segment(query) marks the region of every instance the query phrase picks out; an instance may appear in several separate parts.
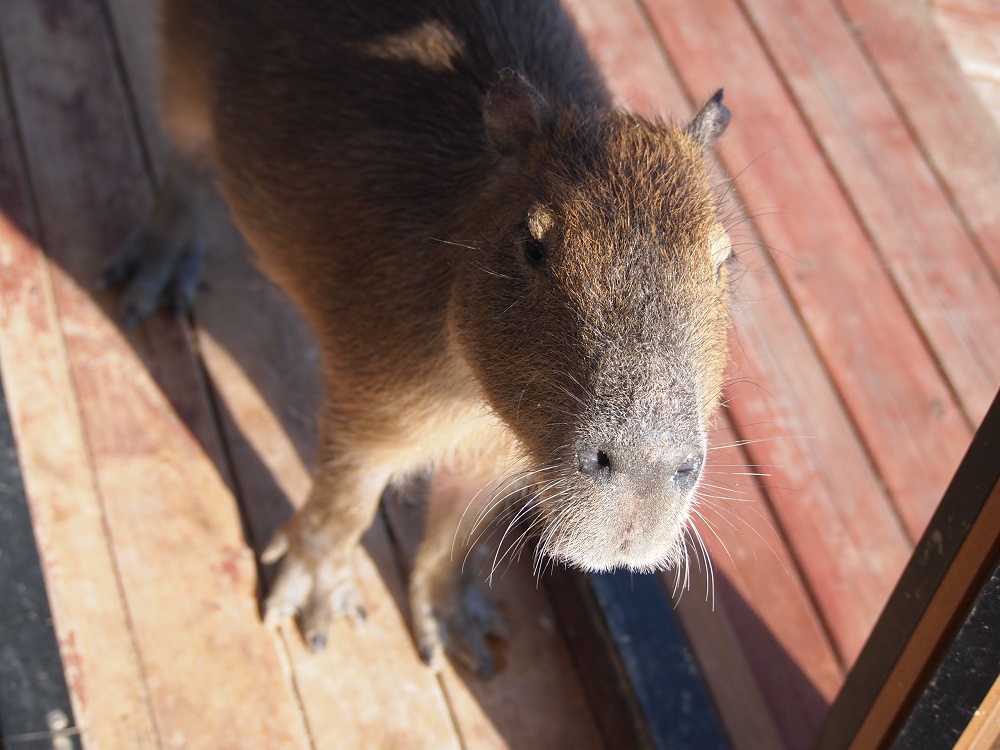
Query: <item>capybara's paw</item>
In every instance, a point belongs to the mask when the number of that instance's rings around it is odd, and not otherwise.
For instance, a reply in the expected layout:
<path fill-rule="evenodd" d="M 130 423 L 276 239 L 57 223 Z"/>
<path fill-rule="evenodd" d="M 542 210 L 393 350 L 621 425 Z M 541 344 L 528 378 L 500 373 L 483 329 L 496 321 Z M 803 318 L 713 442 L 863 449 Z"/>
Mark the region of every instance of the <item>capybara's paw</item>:
<path fill-rule="evenodd" d="M 483 679 L 491 679 L 495 674 L 495 665 L 487 640 L 488 636 L 509 639 L 509 627 L 503 614 L 472 584 L 459 586 L 457 590 L 447 592 L 440 602 L 412 601 L 415 634 L 421 658 L 436 671 L 441 669 L 444 652 Z"/>
<path fill-rule="evenodd" d="M 164 232 L 148 224 L 138 228 L 122 245 L 103 272 L 100 282 L 101 287 L 118 287 L 122 288 L 121 319 L 124 327 L 132 327 L 162 308 L 169 311 L 178 318 L 186 314 L 193 300 L 204 256 L 204 244 L 200 237 L 189 235 L 182 224 L 177 230 Z"/>
<path fill-rule="evenodd" d="M 278 531 L 261 556 L 262 561 L 268 564 L 281 561 L 281 567 L 264 605 L 265 622 L 272 626 L 288 617 L 296 617 L 306 645 L 315 653 L 324 650 L 328 628 L 335 619 L 344 618 L 357 622 L 364 620 L 364 610 L 355 584 L 351 550 L 337 552 L 317 544 L 316 540 L 303 538 L 303 533 L 289 526 Z"/>

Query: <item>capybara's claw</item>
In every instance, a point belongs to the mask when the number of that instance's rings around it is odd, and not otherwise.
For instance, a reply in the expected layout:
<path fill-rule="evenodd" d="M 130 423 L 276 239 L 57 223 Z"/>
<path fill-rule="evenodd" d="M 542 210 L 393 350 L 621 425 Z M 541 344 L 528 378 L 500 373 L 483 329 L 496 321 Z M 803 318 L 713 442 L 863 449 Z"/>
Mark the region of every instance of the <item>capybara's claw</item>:
<path fill-rule="evenodd" d="M 447 653 L 452 659 L 465 667 L 482 679 L 489 679 L 496 675 L 496 667 L 488 642 L 488 636 L 507 640 L 510 634 L 509 627 L 501 612 L 472 585 L 465 585 L 449 593 L 448 600 L 437 604 L 423 603 L 414 608 L 415 627 L 418 649 L 422 660 L 436 671 L 440 671 L 443 664 L 443 653 Z"/>
<path fill-rule="evenodd" d="M 281 562 L 281 567 L 264 605 L 264 622 L 271 627 L 290 617 L 296 617 L 305 642 L 313 653 L 322 651 L 326 644 L 327 630 L 334 620 L 344 618 L 357 622 L 363 621 L 365 616 L 360 597 L 355 586 L 350 554 L 314 555 L 315 546 L 298 539 L 291 530 L 283 529 L 278 531 L 261 556 L 263 563 Z"/>

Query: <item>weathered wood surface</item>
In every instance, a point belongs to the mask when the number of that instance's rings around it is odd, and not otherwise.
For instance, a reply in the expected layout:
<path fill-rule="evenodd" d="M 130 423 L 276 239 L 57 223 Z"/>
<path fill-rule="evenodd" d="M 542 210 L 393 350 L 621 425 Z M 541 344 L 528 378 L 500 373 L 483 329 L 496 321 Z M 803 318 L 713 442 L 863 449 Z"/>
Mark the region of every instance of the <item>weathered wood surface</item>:
<path fill-rule="evenodd" d="M 74 709 L 86 747 L 597 747 L 603 743 L 550 602 L 528 572 L 512 566 L 495 593 L 515 627 L 515 640 L 501 651 L 504 673 L 486 686 L 449 667 L 438 679 L 420 664 L 407 628 L 403 580 L 419 524 L 410 505 L 388 504 L 356 559 L 370 617 L 364 628 L 337 624 L 325 655 L 309 656 L 291 627 L 272 634 L 258 623 L 259 576 L 252 556 L 305 494 L 315 445 L 316 348 L 295 312 L 254 268 L 219 205 L 192 327 L 157 319 L 126 335 L 113 323 L 115 295 L 94 291 L 98 269 L 147 206 L 166 148 L 155 117 L 155 16 L 148 0 L 16 0 L 0 4 L 0 362 Z M 720 147 L 721 169 L 734 177 L 727 214 L 744 268 L 736 280 L 731 378 L 701 498 L 699 532 L 714 555 L 714 589 L 697 573 L 677 609 L 736 748 L 807 747 L 1000 382 L 1000 130 L 963 75 L 925 4 L 884 0 L 613 0 L 567 0 L 620 100 L 631 109 L 685 118 L 721 85 L 735 118 Z M 940 0 L 934 12 L 953 39 L 964 38 L 969 59 L 988 60 L 1000 16 L 993 0 Z"/>

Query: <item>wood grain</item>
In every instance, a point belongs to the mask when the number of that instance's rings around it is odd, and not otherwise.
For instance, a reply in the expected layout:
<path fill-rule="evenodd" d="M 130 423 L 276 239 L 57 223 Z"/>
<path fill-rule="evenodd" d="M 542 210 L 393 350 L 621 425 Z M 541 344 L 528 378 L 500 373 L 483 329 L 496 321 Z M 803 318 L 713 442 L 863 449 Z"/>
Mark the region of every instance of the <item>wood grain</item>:
<path fill-rule="evenodd" d="M 696 53 L 690 34 L 680 34 L 680 28 L 699 28 L 701 64 L 683 70 L 690 88 L 706 89 L 725 76 L 731 83 L 733 111 L 746 113 L 742 127 L 733 129 L 722 148 L 723 161 L 735 170 L 753 162 L 754 192 L 742 192 L 751 214 L 777 208 L 781 213 L 761 216 L 756 223 L 767 246 L 777 249 L 773 261 L 825 361 L 832 378 L 898 508 L 923 508 L 928 515 L 941 495 L 972 433 L 921 337 L 823 155 L 744 16 L 731 0 L 691 4 L 661 0 L 650 9 L 674 59 L 683 59 Z"/>
<path fill-rule="evenodd" d="M 104 526 L 102 500 L 97 491 L 53 297 L 48 263 L 30 236 L 33 232 L 28 207 L 30 197 L 15 159 L 17 151 L 6 101 L 0 98 L 0 353 L 0 364 L 20 461 L 73 710 L 87 746 L 152 748 L 156 745 L 155 729 L 142 668 L 130 628 L 128 607 L 121 591 L 116 559 Z"/>
<path fill-rule="evenodd" d="M 953 57 L 949 53 L 947 42 L 932 20 L 928 6 L 918 2 L 895 3 L 890 0 L 838 0 L 839 7 L 857 31 L 858 37 L 919 141 L 938 177 L 947 188 L 963 221 L 971 230 L 981 252 L 989 259 L 995 274 L 1000 273 L 1000 204 L 995 199 L 995 188 L 1000 182 L 1000 130 L 970 87 Z"/>
<path fill-rule="evenodd" d="M 1000 293 L 989 266 L 966 233 L 920 149 L 835 8 L 829 3 L 803 3 L 798 0 L 744 0 L 743 6 L 800 108 L 867 234 L 960 401 L 970 425 L 979 424 L 1000 385 Z M 934 509 L 930 507 L 902 505 L 900 510 L 912 535 L 919 535 Z"/>

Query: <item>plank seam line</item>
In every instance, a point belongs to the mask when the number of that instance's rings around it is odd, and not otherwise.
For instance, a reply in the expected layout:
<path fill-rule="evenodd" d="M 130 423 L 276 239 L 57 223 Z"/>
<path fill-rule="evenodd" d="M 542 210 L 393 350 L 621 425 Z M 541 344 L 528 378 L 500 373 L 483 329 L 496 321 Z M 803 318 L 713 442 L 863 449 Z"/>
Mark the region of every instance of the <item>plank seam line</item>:
<path fill-rule="evenodd" d="M 776 287 L 793 313 L 793 317 L 804 337 L 808 348 L 820 366 L 824 380 L 845 419 L 848 429 L 861 448 L 866 462 L 881 486 L 884 499 L 892 504 L 885 487 L 885 481 L 873 460 L 870 447 L 863 438 L 840 389 L 831 375 L 830 365 L 796 304 L 784 277 L 778 270 L 770 246 L 765 243 L 755 217 L 748 216 L 747 220 L 767 257 Z M 814 586 L 808 577 L 801 574 L 804 569 L 801 555 L 787 541 L 790 537 L 770 491 L 764 486 L 760 487 L 775 523 L 776 532 L 784 543 L 792 563 L 798 572 L 805 592 L 816 616 L 832 653 L 836 657 L 839 667 L 846 672 L 849 665 L 847 657 L 839 647 L 825 610 L 821 606 Z M 649 11 L 646 0 L 633 0 L 638 6 L 657 43 L 662 55 L 691 105 L 695 102 L 692 92 L 658 30 L 656 24 Z M 730 178 L 730 190 L 744 206 L 742 191 Z M 746 435 L 742 427 L 733 422 L 732 428 L 737 440 L 746 440 Z M 894 509 L 894 513 L 903 530 L 905 539 L 910 537 Z M 727 171 L 719 158 L 719 167 Z"/>
<path fill-rule="evenodd" d="M 193 312 L 188 312 L 187 321 L 183 325 L 191 346 L 195 372 L 203 398 L 211 414 L 227 477 L 231 485 L 244 539 L 251 544 L 256 572 L 258 608 L 263 600 L 266 588 L 264 566 L 256 552 L 262 545 L 255 537 L 249 515 L 246 508 L 245 498 L 232 456 L 231 448 L 224 429 L 219 404 L 220 396 L 215 388 L 206 364 L 200 343 L 201 330 L 197 325 Z M 317 750 L 315 737 L 309 722 L 302 693 L 296 677 L 288 644 L 283 631 L 273 637 L 276 650 L 295 700 L 295 709 L 311 750 Z M 263 622 L 258 622 L 258 627 L 264 627 Z"/>
<path fill-rule="evenodd" d="M 862 24 L 856 22 L 844 7 L 841 0 L 829 0 L 849 31 L 857 47 L 883 89 L 897 114 L 928 166 L 936 182 L 948 200 L 961 225 L 989 271 L 996 285 L 1000 287 L 1000 268 L 994 265 L 986 249 L 985 243 L 962 206 L 962 202 L 951 189 L 938 164 L 907 111 L 898 98 L 894 89 L 868 45 L 858 30 Z M 955 58 L 949 45 L 945 42 L 946 53 L 961 71 L 961 66 Z M 994 122 L 989 113 L 983 106 L 982 117 L 983 121 Z M 971 93 L 976 102 L 980 101 L 975 92 Z M 940 35 L 940 31 L 935 25 L 934 32 Z"/>
<path fill-rule="evenodd" d="M 41 223 L 38 202 L 25 147 L 16 103 L 10 81 L 6 53 L 0 38 L 0 85 L 3 89 L 3 96 L 9 111 L 15 146 L 15 161 L 24 178 L 24 190 L 27 194 L 27 206 L 29 227 L 34 237 L 35 251 L 38 255 L 42 279 L 42 290 L 48 315 L 54 322 L 56 346 L 59 352 L 65 381 L 69 385 L 75 419 L 74 429 L 82 446 L 88 471 L 88 480 L 100 510 L 103 540 L 111 561 L 115 584 L 128 630 L 129 641 L 139 674 L 141 699 L 154 732 L 157 747 L 162 749 L 160 732 L 148 687 L 148 674 L 136 638 L 134 620 L 127 598 L 120 565 L 108 520 L 106 506 L 97 476 L 96 467 L 80 405 L 79 390 L 70 360 L 61 321 L 61 316 L 52 281 L 49 259 L 42 249 L 46 244 L 44 228 Z M 83 717 L 76 717 L 84 733 Z M 71 702 L 75 692 L 70 690 Z"/>
<path fill-rule="evenodd" d="M 110 50 L 116 72 L 115 79 L 121 96 L 124 101 L 129 125 L 137 135 L 136 143 L 145 172 L 149 175 L 154 196 L 157 188 L 157 174 L 147 142 L 144 137 L 133 88 L 119 40 L 118 30 L 115 24 L 114 17 L 109 8 L 106 0 L 99 0 L 103 23 L 107 32 Z"/>
<path fill-rule="evenodd" d="M 387 494 L 384 490 L 379 502 L 376 522 L 381 521 L 387 533 L 393 561 L 396 570 L 404 589 L 404 601 L 408 606 L 409 600 L 409 582 L 410 576 L 406 570 L 405 559 L 405 549 L 402 538 L 398 533 L 390 513 L 386 512 L 385 506 Z M 446 708 L 453 732 L 461 750 L 469 750 L 463 735 L 457 711 L 442 675 L 439 671 L 434 677 Z M 407 625 L 407 634 L 412 642 L 412 624 L 408 622 L 408 613 L 404 613 L 404 621 Z M 424 512 L 426 520 L 426 507 L 429 500 L 429 494 L 424 501 Z"/>
<path fill-rule="evenodd" d="M 910 299 L 903 291 L 898 281 L 898 274 L 893 265 L 888 259 L 872 227 L 863 215 L 856 200 L 835 160 L 825 144 L 818 130 L 806 113 L 804 105 L 782 71 L 782 66 L 768 43 L 747 4 L 747 0 L 735 0 L 739 5 L 768 61 L 780 80 L 783 88 L 824 159 L 828 172 L 835 182 L 855 218 L 897 299 L 907 312 L 912 327 L 917 333 L 924 348 L 928 352 L 937 372 L 962 415 L 971 439 L 975 426 L 969 407 L 961 397 L 957 387 L 944 367 L 942 359 L 932 342 Z M 988 274 L 994 270 L 976 247 L 976 254 Z M 845 22 L 845 27 L 856 49 L 858 42 L 849 24 Z M 910 129 L 906 127 L 907 133 L 919 152 L 925 156 Z M 975 249 L 975 243 L 960 220 L 963 232 Z M 948 195 L 942 191 L 943 195 L 954 212 L 954 207 Z M 942 188 L 936 175 L 932 172 L 936 186 Z M 860 49 L 859 51 L 870 68 L 870 62 Z M 898 117 L 898 112 L 894 102 L 890 102 Z M 911 538 L 911 545 L 917 540 Z"/>
<path fill-rule="evenodd" d="M 258 607 L 264 595 L 266 586 L 263 565 L 255 551 L 262 545 L 255 537 L 246 508 L 245 495 L 242 489 L 222 420 L 219 398 L 206 363 L 200 343 L 200 330 L 193 310 L 189 310 L 182 325 L 189 346 L 201 395 L 211 414 L 214 435 L 219 446 L 226 476 L 233 492 L 244 540 L 250 543 L 254 552 L 257 585 Z M 129 125 L 136 137 L 136 142 L 151 192 L 155 196 L 157 185 L 157 173 L 144 129 L 139 116 L 134 90 L 120 45 L 118 29 L 106 0 L 101 0 L 103 21 L 107 31 L 121 96 L 126 103 Z M 295 702 L 295 710 L 310 748 L 316 750 L 315 738 L 310 726 L 284 634 L 272 638 Z"/>

